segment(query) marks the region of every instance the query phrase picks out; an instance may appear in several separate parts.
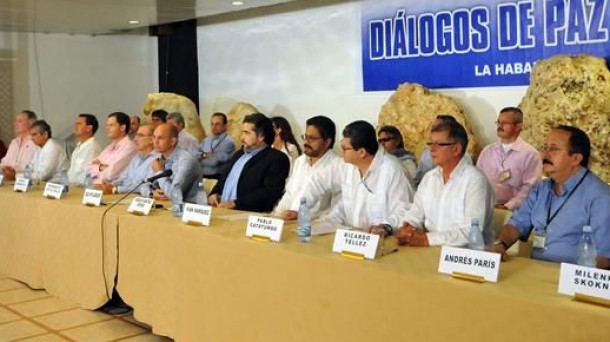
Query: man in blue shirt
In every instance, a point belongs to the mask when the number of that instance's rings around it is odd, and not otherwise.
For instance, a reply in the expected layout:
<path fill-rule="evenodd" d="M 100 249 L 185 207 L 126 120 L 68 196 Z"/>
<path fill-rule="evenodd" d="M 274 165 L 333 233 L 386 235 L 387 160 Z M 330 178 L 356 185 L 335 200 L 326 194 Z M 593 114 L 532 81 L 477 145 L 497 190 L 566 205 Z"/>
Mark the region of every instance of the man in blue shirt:
<path fill-rule="evenodd" d="M 235 150 L 235 144 L 232 138 L 228 135 L 227 128 L 227 118 L 225 114 L 217 112 L 212 115 L 210 124 L 212 135 L 205 138 L 195 153 L 203 170 L 203 174 L 205 178 L 209 178 L 218 179 Z"/>
<path fill-rule="evenodd" d="M 285 182 L 290 170 L 290 162 L 285 154 L 270 147 L 275 135 L 271 120 L 260 112 L 244 117 L 241 139 L 243 144 L 243 149 L 235 153 L 228 163 L 228 168 L 221 176 L 208 198 L 208 204 L 224 208 L 262 212 L 271 211 L 284 192 Z"/>
<path fill-rule="evenodd" d="M 527 240 L 533 229 L 534 238 L 532 258 L 556 262 L 577 263 L 578 247 L 584 225 L 592 226 L 594 240 L 597 246 L 597 268 L 610 269 L 610 186 L 600 179 L 587 168 L 590 155 L 590 141 L 586 134 L 576 127 L 559 125 L 550 132 L 543 148 L 543 169 L 549 178 L 538 183 L 530 191 L 525 201 L 503 228 L 498 239 L 490 249 L 502 254 L 518 239 Z"/>

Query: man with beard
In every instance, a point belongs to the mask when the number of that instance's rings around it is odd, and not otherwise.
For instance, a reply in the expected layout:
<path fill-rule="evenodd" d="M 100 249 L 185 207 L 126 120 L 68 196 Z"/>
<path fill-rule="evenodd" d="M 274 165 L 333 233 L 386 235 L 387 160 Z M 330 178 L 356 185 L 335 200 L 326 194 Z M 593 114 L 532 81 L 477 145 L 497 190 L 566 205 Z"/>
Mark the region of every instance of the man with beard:
<path fill-rule="evenodd" d="M 509 247 L 519 239 L 526 241 L 534 229 L 534 239 L 532 257 L 546 261 L 576 263 L 578 256 L 578 245 L 584 226 L 591 226 L 594 240 L 597 246 L 597 268 L 610 269 L 610 186 L 600 179 L 588 169 L 590 153 L 590 142 L 586 133 L 576 127 L 561 125 L 553 129 L 547 137 L 546 143 L 541 150 L 543 154 L 543 171 L 550 177 L 533 186 L 524 202 L 501 231 L 498 239 L 489 250 L 504 254 Z"/>
<path fill-rule="evenodd" d="M 316 116 L 306 120 L 306 130 L 303 136 L 304 144 L 304 154 L 295 159 L 291 175 L 286 184 L 286 191 L 274 211 L 285 220 L 293 220 L 297 218 L 300 199 L 305 193 L 306 185 L 313 175 L 328 167 L 341 159 L 333 150 L 336 132 L 335 125 L 332 120 L 324 116 Z M 312 218 L 325 213 L 330 207 L 331 203 L 335 203 L 338 196 L 339 192 L 329 192 L 321 197 L 315 204 L 310 203 Z"/>
<path fill-rule="evenodd" d="M 290 169 L 290 163 L 287 156 L 281 152 L 271 148 L 275 134 L 271 120 L 263 114 L 255 113 L 246 116 L 243 121 L 241 138 L 243 145 L 243 149 L 235 153 L 229 161 L 227 170 L 221 176 L 208 198 L 208 204 L 223 208 L 261 212 L 267 212 L 272 210 L 277 201 L 281 198 Z"/>
<path fill-rule="evenodd" d="M 523 124 L 523 112 L 517 107 L 508 107 L 501 110 L 496 122 L 499 141 L 486 146 L 481 153 L 477 162 L 477 166 L 487 177 L 493 187 L 496 198 L 496 207 L 513 211 L 521 205 L 531 188 L 540 178 L 542 170 L 542 163 L 539 155 L 535 148 L 519 137 Z"/>

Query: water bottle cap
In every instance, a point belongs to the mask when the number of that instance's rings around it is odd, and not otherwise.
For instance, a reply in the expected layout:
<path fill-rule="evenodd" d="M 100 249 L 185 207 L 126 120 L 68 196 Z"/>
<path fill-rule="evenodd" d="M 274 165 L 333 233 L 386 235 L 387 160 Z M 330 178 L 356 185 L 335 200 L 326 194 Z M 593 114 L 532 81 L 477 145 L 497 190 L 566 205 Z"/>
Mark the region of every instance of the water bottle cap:
<path fill-rule="evenodd" d="M 587 225 L 586 225 L 584 226 L 583 227 L 583 232 L 589 233 L 592 232 L 592 227 Z"/>
<path fill-rule="evenodd" d="M 300 203 L 306 203 L 306 198 L 305 197 L 301 197 L 300 199 Z"/>

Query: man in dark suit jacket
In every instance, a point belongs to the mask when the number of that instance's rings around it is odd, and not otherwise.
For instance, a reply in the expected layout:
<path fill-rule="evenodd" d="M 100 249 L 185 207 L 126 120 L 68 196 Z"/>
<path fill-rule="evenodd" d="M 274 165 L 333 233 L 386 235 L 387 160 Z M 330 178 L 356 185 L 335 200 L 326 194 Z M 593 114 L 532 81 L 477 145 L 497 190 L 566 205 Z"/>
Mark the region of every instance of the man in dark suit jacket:
<path fill-rule="evenodd" d="M 283 153 L 270 147 L 274 138 L 274 132 L 271 120 L 261 113 L 256 113 L 244 117 L 241 139 L 244 147 L 234 154 L 228 163 L 228 167 L 212 190 L 208 198 L 208 204 L 224 208 L 261 212 L 271 211 L 283 194 L 286 180 L 289 174 L 290 164 L 288 157 Z"/>

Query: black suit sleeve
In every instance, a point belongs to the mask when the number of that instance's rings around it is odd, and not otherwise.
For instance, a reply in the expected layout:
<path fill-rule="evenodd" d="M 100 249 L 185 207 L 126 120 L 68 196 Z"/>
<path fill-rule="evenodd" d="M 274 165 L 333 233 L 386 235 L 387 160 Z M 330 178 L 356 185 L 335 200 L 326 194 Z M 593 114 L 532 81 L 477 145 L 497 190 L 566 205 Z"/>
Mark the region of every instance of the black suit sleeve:
<path fill-rule="evenodd" d="M 256 167 L 257 171 L 251 170 L 255 173 L 260 173 L 260 184 L 245 192 L 240 191 L 235 202 L 236 209 L 243 210 L 263 212 L 272 210 L 274 205 L 277 203 L 283 194 L 285 187 L 285 183 L 290 171 L 290 162 L 288 158 L 284 153 L 271 149 L 265 155 L 265 161 L 261 160 Z M 249 177 L 248 172 L 244 169 L 245 173 L 242 177 Z"/>

